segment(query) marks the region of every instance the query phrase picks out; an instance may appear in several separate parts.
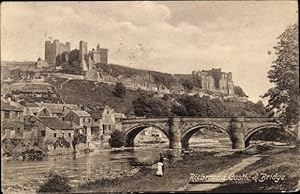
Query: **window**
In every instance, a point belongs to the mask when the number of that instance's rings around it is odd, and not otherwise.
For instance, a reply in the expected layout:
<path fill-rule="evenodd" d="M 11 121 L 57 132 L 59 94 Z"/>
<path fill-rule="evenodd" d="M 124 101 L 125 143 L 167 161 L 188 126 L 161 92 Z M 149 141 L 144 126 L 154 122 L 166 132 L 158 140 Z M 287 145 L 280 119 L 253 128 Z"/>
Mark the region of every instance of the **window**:
<path fill-rule="evenodd" d="M 108 125 L 108 129 L 111 130 L 111 125 Z"/>
<path fill-rule="evenodd" d="M 97 120 L 99 119 L 94 119 L 95 122 L 99 121 Z"/>
<path fill-rule="evenodd" d="M 10 118 L 10 112 L 8 111 L 4 111 L 4 118 Z"/>
<path fill-rule="evenodd" d="M 41 131 L 41 136 L 44 137 L 46 136 L 46 131 L 44 130 Z"/>
<path fill-rule="evenodd" d="M 57 135 L 55 132 L 54 135 L 55 139 Z"/>
<path fill-rule="evenodd" d="M 64 137 L 64 133 L 62 133 L 62 137 Z"/>
<path fill-rule="evenodd" d="M 71 137 L 71 133 L 69 133 L 69 137 Z"/>
<path fill-rule="evenodd" d="M 103 124 L 103 130 L 106 130 L 107 129 L 107 125 Z"/>

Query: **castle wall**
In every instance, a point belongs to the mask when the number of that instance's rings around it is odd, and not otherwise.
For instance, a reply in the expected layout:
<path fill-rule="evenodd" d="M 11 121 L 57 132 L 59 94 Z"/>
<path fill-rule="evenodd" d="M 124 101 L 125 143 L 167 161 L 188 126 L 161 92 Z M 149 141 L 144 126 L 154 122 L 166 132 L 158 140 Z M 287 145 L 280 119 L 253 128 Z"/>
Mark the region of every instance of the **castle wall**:
<path fill-rule="evenodd" d="M 54 40 L 53 42 L 49 41 L 46 41 L 45 44 L 45 61 L 51 66 L 55 66 L 56 64 L 56 57 L 60 54 L 61 54 L 66 51 L 69 52 L 70 52 L 70 46 L 71 46 L 69 42 L 66 42 L 66 44 L 60 43 L 59 40 Z"/>

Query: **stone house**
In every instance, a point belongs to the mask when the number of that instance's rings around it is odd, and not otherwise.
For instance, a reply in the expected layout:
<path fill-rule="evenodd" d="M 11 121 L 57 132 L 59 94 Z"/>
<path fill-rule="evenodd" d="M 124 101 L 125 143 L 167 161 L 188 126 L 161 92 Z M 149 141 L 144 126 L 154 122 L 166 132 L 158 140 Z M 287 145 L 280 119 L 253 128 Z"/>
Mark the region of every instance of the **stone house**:
<path fill-rule="evenodd" d="M 72 140 L 74 136 L 74 126 L 73 126 L 69 123 L 65 122 L 54 116 L 38 116 L 40 117 L 35 116 L 31 116 L 24 122 L 26 122 L 27 128 L 29 128 L 33 133 L 32 137 L 45 139 L 46 141 L 50 139 L 51 139 L 54 143 L 57 138 L 62 137 L 67 141 L 71 143 Z"/>
<path fill-rule="evenodd" d="M 13 119 L 20 120 L 20 122 L 23 118 L 23 110 L 14 106 L 10 105 L 10 103 L 8 102 L 1 101 L 1 123 L 2 121 L 11 120 Z"/>
<path fill-rule="evenodd" d="M 24 129 L 23 120 L 24 119 L 23 115 L 23 111 L 22 109 L 15 106 L 13 106 L 11 102 L 7 102 L 1 101 L 1 139 L 8 138 L 22 138 L 23 136 Z"/>
<path fill-rule="evenodd" d="M 91 115 L 92 119 L 91 128 L 91 133 L 94 139 L 96 139 L 101 136 L 103 135 L 107 137 L 105 138 L 109 138 L 109 136 L 111 133 L 111 131 L 115 129 L 116 122 L 114 113 L 115 114 L 114 110 L 109 107 L 110 106 L 106 106 L 104 107 L 100 107 L 99 109 L 95 110 L 87 110 L 87 112 Z"/>
<path fill-rule="evenodd" d="M 65 104 L 49 103 L 36 103 L 39 107 L 42 107 L 46 108 L 51 111 L 52 115 L 57 117 L 63 120 L 64 116 L 71 110 L 79 110 L 80 108 L 80 106 L 75 104 Z"/>
<path fill-rule="evenodd" d="M 44 107 L 25 107 L 24 110 L 24 115 L 25 117 L 30 116 L 53 116 L 52 113 L 48 108 Z"/>
<path fill-rule="evenodd" d="M 64 118 L 64 121 L 68 122 L 72 125 L 76 124 L 77 125 L 83 128 L 79 131 L 80 133 L 81 134 L 86 135 L 87 139 L 87 142 L 90 142 L 91 140 L 91 133 L 92 119 L 91 115 L 87 112 L 83 110 L 72 110 L 68 112 Z"/>

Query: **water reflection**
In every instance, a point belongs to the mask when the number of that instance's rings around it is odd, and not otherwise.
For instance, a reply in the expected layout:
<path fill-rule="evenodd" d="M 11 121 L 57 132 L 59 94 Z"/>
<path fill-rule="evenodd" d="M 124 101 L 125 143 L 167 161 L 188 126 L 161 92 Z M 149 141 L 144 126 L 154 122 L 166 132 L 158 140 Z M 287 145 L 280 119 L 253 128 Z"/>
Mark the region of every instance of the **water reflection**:
<path fill-rule="evenodd" d="M 159 153 L 163 149 L 136 149 L 138 148 L 121 151 L 116 151 L 102 150 L 96 151 L 83 155 L 76 155 L 62 156 L 48 157 L 47 159 L 40 161 L 6 161 L 2 160 L 1 162 L 3 166 L 3 182 L 2 186 L 4 190 L 8 187 L 13 187 L 17 185 L 21 186 L 26 185 L 38 185 L 38 182 L 51 170 L 55 170 L 66 173 L 70 178 L 72 180 L 84 180 L 91 176 L 100 175 L 107 169 L 113 169 L 116 171 L 120 171 L 124 169 L 127 169 L 132 166 L 140 164 L 152 164 L 158 160 Z"/>

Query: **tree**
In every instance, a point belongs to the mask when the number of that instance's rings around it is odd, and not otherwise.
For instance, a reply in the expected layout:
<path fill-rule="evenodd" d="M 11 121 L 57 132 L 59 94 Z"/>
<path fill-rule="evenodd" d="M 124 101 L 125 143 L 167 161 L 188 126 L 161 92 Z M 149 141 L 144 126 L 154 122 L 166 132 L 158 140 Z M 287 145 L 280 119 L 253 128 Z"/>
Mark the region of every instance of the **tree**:
<path fill-rule="evenodd" d="M 146 93 L 141 93 L 133 102 L 134 113 L 138 116 L 156 117 L 165 116 L 169 116 L 169 108 L 166 101 L 162 100 L 162 99 L 147 95 Z"/>
<path fill-rule="evenodd" d="M 182 78 L 181 83 L 185 89 L 190 90 L 192 90 L 194 87 L 193 81 L 189 79 L 183 79 Z"/>
<path fill-rule="evenodd" d="M 275 87 L 271 88 L 264 94 L 264 98 L 268 97 L 267 111 L 274 111 L 275 114 L 279 116 L 281 124 L 286 127 L 294 127 L 298 125 L 299 115 L 299 64 L 298 25 L 294 24 L 295 25 L 289 25 L 286 29 L 278 38 L 277 45 L 273 47 L 276 55 L 276 59 L 272 62 L 273 64 L 271 69 L 268 73 L 268 77 L 271 83 L 275 83 Z M 299 125 L 296 129 L 298 130 Z"/>
<path fill-rule="evenodd" d="M 125 146 L 125 140 L 122 132 L 118 130 L 114 130 L 116 131 L 113 131 L 109 140 L 109 143 L 111 147 L 118 147 Z"/>
<path fill-rule="evenodd" d="M 118 82 L 115 87 L 114 91 L 113 92 L 114 95 L 120 98 L 122 98 L 126 96 L 126 88 L 123 83 L 119 82 Z"/>

